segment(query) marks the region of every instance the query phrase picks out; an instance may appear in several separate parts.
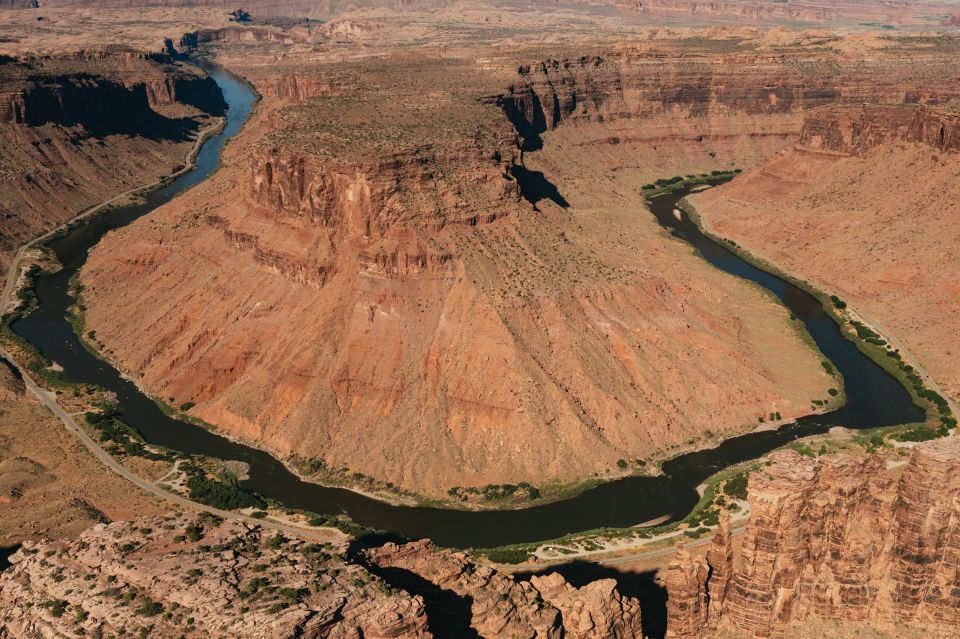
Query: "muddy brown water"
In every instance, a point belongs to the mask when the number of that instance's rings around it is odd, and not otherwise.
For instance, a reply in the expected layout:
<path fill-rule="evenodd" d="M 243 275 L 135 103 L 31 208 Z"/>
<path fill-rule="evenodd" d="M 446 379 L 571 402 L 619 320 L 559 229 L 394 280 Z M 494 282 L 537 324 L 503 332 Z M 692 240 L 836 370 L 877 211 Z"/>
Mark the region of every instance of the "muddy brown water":
<path fill-rule="evenodd" d="M 211 71 L 229 106 L 226 128 L 203 144 L 195 168 L 147 196 L 142 203 L 116 209 L 76 227 L 48 244 L 64 266 L 59 272 L 40 276 L 36 281 L 37 310 L 12 324 L 13 330 L 63 367 L 63 376 L 68 382 L 97 384 L 117 394 L 118 417 L 138 430 L 147 442 L 187 453 L 245 462 L 251 470 L 241 486 L 292 507 L 326 514 L 345 514 L 360 524 L 408 538 L 429 537 L 440 545 L 458 547 L 487 547 L 544 540 L 602 527 L 626 527 L 667 515 L 674 520 L 684 517 L 698 501 L 696 487 L 714 472 L 735 463 L 754 459 L 798 437 L 824 432 L 832 425 L 867 428 L 922 420 L 924 411 L 914 406 L 905 388 L 847 341 L 814 297 L 745 262 L 724 247 L 706 238 L 688 219 L 673 216 L 674 204 L 686 194 L 686 189 L 650 200 L 652 214 L 680 240 L 692 244 L 713 266 L 767 288 L 802 321 L 819 347 L 846 379 L 847 404 L 826 415 L 804 417 L 775 431 L 759 432 L 729 439 L 712 449 L 682 455 L 663 464 L 662 477 L 632 477 L 610 482 L 565 500 L 518 510 L 474 512 L 430 507 L 395 506 L 345 489 L 325 487 L 300 480 L 279 461 L 265 452 L 229 440 L 205 429 L 171 418 L 112 367 L 84 349 L 65 316 L 70 305 L 69 280 L 84 265 L 88 252 L 105 233 L 133 222 L 211 175 L 217 169 L 221 150 L 247 120 L 256 98 L 244 81 L 218 68 Z M 551 199 L 563 197 L 539 175 L 527 191 Z M 649 215 L 648 210 L 638 209 L 637 215 Z"/>

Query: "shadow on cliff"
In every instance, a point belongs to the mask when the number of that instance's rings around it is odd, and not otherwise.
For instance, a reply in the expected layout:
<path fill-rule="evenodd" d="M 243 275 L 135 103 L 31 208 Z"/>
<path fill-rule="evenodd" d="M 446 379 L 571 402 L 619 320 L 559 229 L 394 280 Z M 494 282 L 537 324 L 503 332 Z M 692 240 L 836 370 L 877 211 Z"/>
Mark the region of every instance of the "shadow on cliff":
<path fill-rule="evenodd" d="M 367 569 L 393 587 L 404 591 L 412 595 L 420 595 L 423 599 L 428 621 L 428 627 L 435 637 L 447 637 L 459 639 L 480 639 L 478 632 L 471 627 L 473 598 L 468 596 L 464 597 L 450 590 L 444 589 L 411 571 L 400 568 L 385 568 L 370 564 Z"/>
<path fill-rule="evenodd" d="M 537 203 L 543 200 L 549 200 L 563 208 L 568 208 L 570 203 L 560 194 L 556 186 L 547 179 L 542 172 L 529 170 L 522 165 L 516 165 L 511 168 L 511 175 L 517 180 L 522 196 L 537 208 Z"/>
<path fill-rule="evenodd" d="M 502 97 L 498 103 L 524 142 L 521 147 L 523 151 L 536 151 L 541 149 L 543 145 L 541 134 L 547 130 L 546 120 L 540 99 L 533 91 L 525 95 L 530 101 L 529 109 L 530 113 L 529 118 L 525 112 L 526 108 L 518 104 L 517 95 L 513 99 Z"/>
<path fill-rule="evenodd" d="M 471 626 L 473 597 L 463 597 L 450 590 L 444 589 L 411 571 L 402 568 L 382 567 L 367 559 L 364 551 L 381 546 L 389 542 L 401 544 L 411 541 L 397 534 L 386 532 L 377 532 L 363 535 L 351 541 L 347 551 L 347 558 L 380 578 L 392 587 L 412 595 L 420 595 L 423 599 L 428 622 L 428 627 L 434 636 L 455 639 L 480 639 L 480 635 Z"/>
<path fill-rule="evenodd" d="M 13 546 L 5 547 L 0 547 L 0 572 L 7 569 L 12 565 L 9 560 L 9 557 L 17 551 L 20 547 L 18 544 Z"/>
<path fill-rule="evenodd" d="M 96 138 L 118 135 L 176 142 L 190 140 L 199 127 L 199 122 L 193 117 L 169 118 L 151 108 L 146 86 L 142 84 L 129 87 L 88 74 L 76 74 L 51 78 L 34 78 L 34 84 L 22 95 L 23 111 L 15 115 L 15 121 L 34 127 L 49 124 L 64 126 L 81 126 L 88 136 Z M 226 104 L 218 87 L 209 77 L 194 83 L 185 83 L 178 88 L 178 100 L 213 115 L 224 115 Z"/>
<path fill-rule="evenodd" d="M 663 639 L 666 631 L 666 614 L 667 594 L 665 589 L 655 581 L 656 571 L 639 572 L 619 571 L 614 568 L 591 562 L 576 561 L 569 563 L 545 568 L 535 571 L 514 573 L 514 577 L 519 581 L 527 581 L 533 576 L 540 576 L 558 572 L 572 585 L 579 588 L 597 580 L 611 578 L 618 582 L 618 591 L 623 595 L 636 598 L 640 603 L 643 634 L 650 639 Z"/>

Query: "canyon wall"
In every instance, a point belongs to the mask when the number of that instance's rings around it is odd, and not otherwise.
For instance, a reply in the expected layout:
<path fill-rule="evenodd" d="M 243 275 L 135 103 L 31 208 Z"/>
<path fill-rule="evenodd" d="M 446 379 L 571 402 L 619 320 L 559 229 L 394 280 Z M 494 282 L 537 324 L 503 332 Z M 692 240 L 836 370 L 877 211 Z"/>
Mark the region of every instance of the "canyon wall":
<path fill-rule="evenodd" d="M 745 51 L 742 43 L 717 41 L 713 46 L 732 50 L 719 54 L 672 55 L 666 46 L 631 49 L 607 54 L 563 59 L 550 59 L 518 68 L 519 79 L 499 99 L 520 133 L 531 138 L 565 123 L 605 123 L 615 130 L 620 119 L 660 124 L 662 134 L 643 141 L 650 143 L 670 141 L 667 135 L 684 136 L 689 142 L 710 143 L 710 138 L 774 136 L 791 143 L 801 131 L 804 114 L 814 108 L 836 104 L 936 104 L 957 95 L 957 90 L 945 82 L 924 85 L 919 78 L 911 81 L 902 63 L 871 61 L 854 66 L 842 57 L 833 58 L 812 52 L 786 64 L 779 55 Z M 677 128 L 663 130 L 663 124 L 672 124 Z M 824 72 L 824 65 L 833 65 L 829 72 Z M 620 136 L 618 143 L 631 141 Z"/>
<path fill-rule="evenodd" d="M 768 637 L 790 627 L 830 620 L 928 628 L 936 636 L 955 634 L 960 626 L 960 438 L 950 437 L 916 446 L 898 480 L 878 456 L 841 453 L 814 459 L 789 450 L 771 455 L 770 465 L 751 475 L 748 490 L 751 514 L 735 568 L 729 548 L 729 523 L 722 523 L 705 560 L 695 561 L 683 550 L 667 573 L 670 637 L 678 639 L 705 636 L 708 627 L 733 627 L 750 636 Z"/>
<path fill-rule="evenodd" d="M 4 58 L 0 64 L 0 146 L 4 151 L 0 166 L 0 215 L 6 220 L 0 227 L 0 263 L 5 267 L 11 250 L 21 243 L 72 218 L 86 208 L 134 186 L 148 184 L 182 165 L 197 133 L 208 115 L 222 115 L 225 105 L 213 81 L 189 69 L 173 65 L 168 58 L 112 47 L 53 57 Z"/>
<path fill-rule="evenodd" d="M 888 106 L 853 106 L 845 108 L 829 108 L 810 113 L 804 122 L 799 141 L 801 147 L 813 150 L 831 151 L 840 154 L 863 156 L 877 146 L 899 142 L 915 143 L 925 145 L 940 151 L 960 152 L 960 117 L 956 113 L 939 110 L 935 108 L 892 105 Z"/>

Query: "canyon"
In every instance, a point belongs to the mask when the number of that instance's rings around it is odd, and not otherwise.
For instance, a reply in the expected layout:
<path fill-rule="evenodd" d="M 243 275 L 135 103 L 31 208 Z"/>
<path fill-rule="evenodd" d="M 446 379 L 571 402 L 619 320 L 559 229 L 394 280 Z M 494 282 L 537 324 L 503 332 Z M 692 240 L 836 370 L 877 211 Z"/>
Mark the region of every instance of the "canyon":
<path fill-rule="evenodd" d="M 953 191 L 958 167 L 957 116 L 952 101 L 928 106 L 853 106 L 819 109 L 808 114 L 796 144 L 744 174 L 734 183 L 692 198 L 698 212 L 712 228 L 758 255 L 819 286 L 830 289 L 851 306 L 855 315 L 896 335 L 896 347 L 919 361 L 950 402 L 960 401 L 960 368 L 956 363 L 956 342 L 960 339 L 958 274 L 956 260 L 949 259 L 956 241 L 957 196 Z"/>
<path fill-rule="evenodd" d="M 307 64 L 297 47 L 276 38 L 246 46 L 234 39 L 218 45 L 222 62 L 251 80 L 263 97 L 255 120 L 227 154 L 225 170 L 198 191 L 101 242 L 82 273 L 88 322 L 109 357 L 157 396 L 192 405 L 191 414 L 277 454 L 299 469 L 326 469 L 318 478 L 354 476 L 378 486 L 443 498 L 452 488 L 523 482 L 544 486 L 622 475 L 637 462 L 656 462 L 717 438 L 745 432 L 770 414 L 787 419 L 810 412 L 833 382 L 781 310 L 740 283 L 719 275 L 661 235 L 654 221 L 641 215 L 636 193 L 645 183 L 667 175 L 753 165 L 787 147 L 802 131 L 804 115 L 822 107 L 858 104 L 940 104 L 955 96 L 948 74 L 950 56 L 892 38 L 882 43 L 805 32 L 786 42 L 765 40 L 761 56 L 753 33 L 736 32 L 704 42 L 679 35 L 634 48 L 536 62 L 506 51 L 477 63 L 458 56 L 370 58 L 359 53 L 384 30 L 359 31 L 355 43 L 329 52 L 330 61 Z M 866 46 L 874 53 L 866 61 L 844 52 Z"/>
<path fill-rule="evenodd" d="M 781 308 L 746 286 L 715 272 L 663 236 L 654 220 L 638 214 L 639 201 L 628 193 L 604 199 L 568 170 L 547 170 L 559 192 L 526 193 L 517 171 L 550 160 L 553 149 L 524 151 L 542 131 L 545 139 L 567 127 L 534 107 L 553 102 L 575 136 L 604 132 L 620 139 L 609 154 L 618 159 L 648 144 L 644 131 L 664 140 L 656 155 L 684 146 L 702 169 L 733 166 L 784 144 L 784 138 L 805 105 L 838 98 L 784 82 L 783 97 L 774 107 L 768 91 L 730 89 L 730 96 L 685 90 L 696 83 L 726 84 L 725 60 L 702 53 L 703 63 L 646 50 L 574 60 L 517 65 L 514 56 L 502 57 L 485 72 L 468 59 L 445 57 L 352 58 L 306 68 L 292 47 L 260 44 L 240 50 L 225 43 L 221 61 L 251 80 L 263 97 L 254 120 L 227 153 L 224 170 L 197 191 L 103 240 L 84 268 L 86 319 L 109 357 L 158 396 L 193 405 L 190 414 L 305 467 L 321 466 L 438 498 L 454 487 L 523 482 L 540 485 L 622 475 L 624 466 L 664 459 L 707 439 L 751 430 L 763 415 L 804 415 L 833 383 Z M 775 61 L 745 66 L 763 87 L 785 70 Z M 665 95 L 656 67 L 677 75 L 675 93 Z M 874 82 L 857 90 L 901 96 L 903 89 Z M 726 127 L 743 126 L 753 121 L 757 135 L 731 135 Z M 266 48 L 271 59 L 283 50 L 285 62 L 259 62 L 256 52 Z M 644 181 L 662 169 L 649 166 Z"/>
<path fill-rule="evenodd" d="M 18 246 L 118 193 L 153 183 L 184 166 L 200 135 L 226 112 L 212 79 L 192 62 L 209 58 L 249 83 L 259 96 L 252 115 L 223 149 L 221 169 L 95 244 L 79 274 L 74 322 L 81 340 L 176 416 L 271 453 L 306 480 L 353 489 L 429 517 L 431 508 L 530 508 L 510 515 L 620 477 L 673 472 L 667 461 L 687 452 L 736 444 L 736 435 L 791 437 L 790 422 L 844 402 L 844 383 L 790 308 L 760 288 L 714 267 L 646 209 L 646 197 L 681 180 L 730 182 L 694 193 L 680 205 L 730 245 L 835 296 L 831 311 L 883 333 L 891 352 L 952 404 L 960 400 L 957 366 L 956 159 L 960 146 L 954 5 L 945 3 L 653 1 L 492 4 L 252 1 L 252 23 L 231 20 L 225 5 L 187 0 L 0 3 L 0 276 Z M 629 529 L 556 540 L 552 556 L 536 545 L 458 550 L 362 528 L 333 509 L 272 502 L 212 515 L 196 499 L 186 512 L 110 473 L 33 395 L 15 365 L 0 358 L 0 637 L 85 636 L 694 638 L 949 637 L 960 633 L 960 448 L 949 409 L 929 413 L 926 424 L 857 433 L 838 427 L 732 468 L 708 465 L 698 507 Z M 87 384 L 61 385 L 56 362 L 43 362 L 5 325 L 2 356 L 22 363 L 69 415 L 123 415 L 115 396 Z M 189 463 L 206 486 L 243 494 L 244 462 L 130 455 L 124 468 L 162 490 Z M 53 261 L 31 250 L 22 268 Z M 749 475 L 745 497 L 729 488 Z"/>
<path fill-rule="evenodd" d="M 3 150 L 0 166 L 0 268 L 5 274 L 13 250 L 28 240 L 54 228 L 114 195 L 154 182 L 182 167 L 202 127 L 211 124 L 211 116 L 223 115 L 223 101 L 211 96 L 210 81 L 194 69 L 174 64 L 168 57 L 117 47 L 104 47 L 55 56 L 0 57 L 0 146 Z"/>

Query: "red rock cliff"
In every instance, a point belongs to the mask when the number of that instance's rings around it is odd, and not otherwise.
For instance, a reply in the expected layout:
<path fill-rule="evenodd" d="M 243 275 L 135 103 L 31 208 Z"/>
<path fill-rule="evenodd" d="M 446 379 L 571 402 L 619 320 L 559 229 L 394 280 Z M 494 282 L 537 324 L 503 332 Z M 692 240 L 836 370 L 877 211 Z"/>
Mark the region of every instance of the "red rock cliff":
<path fill-rule="evenodd" d="M 694 637 L 707 625 L 729 624 L 758 637 L 766 637 L 786 627 L 819 619 L 907 624 L 960 631 L 960 438 L 951 437 L 917 446 L 899 480 L 895 480 L 878 457 L 841 454 L 812 459 L 791 451 L 772 454 L 770 466 L 750 476 L 749 499 L 752 509 L 738 564 L 720 607 L 710 602 L 710 618 L 704 619 L 701 606 L 692 605 L 696 591 L 723 592 L 724 570 L 714 569 L 706 580 L 700 565 L 681 555 L 667 576 L 672 637 Z"/>

